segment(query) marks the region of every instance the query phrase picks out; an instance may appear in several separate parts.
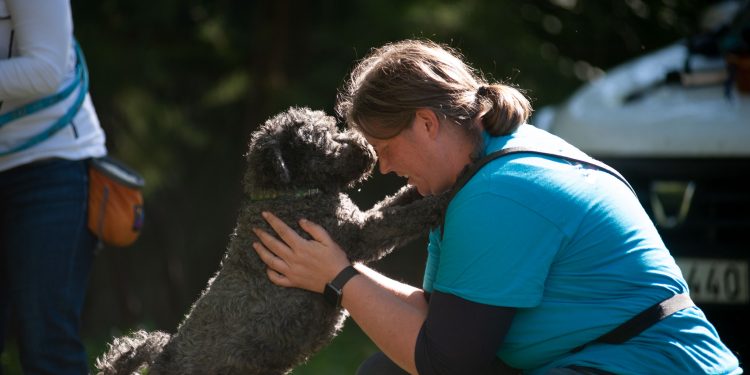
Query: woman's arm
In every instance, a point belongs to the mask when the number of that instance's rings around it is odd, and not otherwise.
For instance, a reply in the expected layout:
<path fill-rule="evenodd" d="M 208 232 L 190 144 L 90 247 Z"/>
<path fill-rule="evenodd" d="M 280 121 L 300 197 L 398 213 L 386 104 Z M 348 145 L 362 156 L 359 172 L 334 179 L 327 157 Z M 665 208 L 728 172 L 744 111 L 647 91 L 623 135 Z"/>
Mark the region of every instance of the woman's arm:
<path fill-rule="evenodd" d="M 387 277 L 368 267 L 362 264 L 354 264 L 355 268 L 381 287 L 403 301 L 407 303 L 415 308 L 423 310 L 427 313 L 428 301 L 426 294 L 423 290 Z"/>
<path fill-rule="evenodd" d="M 0 100 L 32 98 L 44 96 L 57 92 L 65 77 L 67 63 L 72 41 L 72 18 L 69 0 L 5 0 L 11 17 L 10 21 L 13 27 L 13 44 L 17 46 L 19 55 L 7 58 L 10 51 L 0 51 L 4 55 L 0 62 Z"/>
<path fill-rule="evenodd" d="M 495 306 L 473 302 L 451 294 L 434 291 L 431 296 L 428 315 L 418 337 L 415 350 L 415 359 L 416 367 L 421 375 L 455 374 L 461 373 L 472 374 L 497 373 L 492 366 L 498 366 L 496 354 L 504 340 L 515 314 L 515 308 Z"/>
<path fill-rule="evenodd" d="M 422 293 L 415 288 L 386 278 L 362 266 L 358 266 L 363 273 L 352 278 L 343 288 L 342 306 L 347 309 L 352 317 L 365 332 L 386 355 L 397 364 L 411 373 L 416 373 L 414 358 L 414 349 L 418 334 L 427 314 L 427 305 Z M 312 236 L 313 240 L 306 240 L 300 236 L 278 218 L 270 214 L 264 213 L 264 217 L 280 237 L 280 240 L 261 230 L 254 229 L 261 242 L 253 245 L 261 258 L 269 267 L 268 274 L 270 280 L 280 286 L 300 288 L 322 293 L 325 285 L 350 263 L 342 249 L 333 241 L 325 230 L 318 225 L 305 220 L 300 220 L 300 226 Z"/>
<path fill-rule="evenodd" d="M 466 369 L 483 370 L 490 364 L 511 323 L 515 310 L 511 308 L 492 306 L 475 303 L 445 293 L 435 292 L 428 303 L 422 290 L 388 278 L 362 265 L 355 265 L 361 274 L 354 277 L 344 286 L 342 304 L 361 328 L 390 359 L 411 373 L 436 374 L 462 372 Z M 326 283 L 333 279 L 349 262 L 345 254 L 322 227 L 305 220 L 300 220 L 300 226 L 312 236 L 313 240 L 305 240 L 272 214 L 263 215 L 279 236 L 280 240 L 261 230 L 255 230 L 262 243 L 254 243 L 254 247 L 263 261 L 269 266 L 268 276 L 275 284 L 287 287 L 297 287 L 321 293 Z"/>
<path fill-rule="evenodd" d="M 406 298 L 415 294 L 406 291 L 413 288 L 403 284 L 404 288 L 396 291 L 379 283 L 376 279 L 372 279 L 368 273 L 354 278 L 343 287 L 343 294 L 342 305 L 359 326 L 378 347 L 385 354 L 394 362 L 411 374 L 417 374 L 414 354 L 418 335 L 427 315 L 427 304 L 420 292 L 418 298 L 412 299 Z M 390 279 L 389 283 L 398 283 Z"/>

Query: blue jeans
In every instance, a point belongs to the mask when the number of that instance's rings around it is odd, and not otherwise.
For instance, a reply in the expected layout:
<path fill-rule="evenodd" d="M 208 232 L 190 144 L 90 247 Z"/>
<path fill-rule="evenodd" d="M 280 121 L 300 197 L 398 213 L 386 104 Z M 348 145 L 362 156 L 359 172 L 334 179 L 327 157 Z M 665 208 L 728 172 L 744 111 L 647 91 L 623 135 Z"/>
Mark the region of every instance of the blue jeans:
<path fill-rule="evenodd" d="M 87 356 L 79 335 L 80 319 L 93 258 L 93 251 L 96 241 L 86 226 L 88 185 L 87 162 L 56 159 L 50 159 L 0 172 L 0 313 L 1 323 L 11 323 L 0 325 L 0 353 L 6 338 L 5 328 L 9 327 L 17 334 L 21 363 L 25 374 L 88 374 Z"/>

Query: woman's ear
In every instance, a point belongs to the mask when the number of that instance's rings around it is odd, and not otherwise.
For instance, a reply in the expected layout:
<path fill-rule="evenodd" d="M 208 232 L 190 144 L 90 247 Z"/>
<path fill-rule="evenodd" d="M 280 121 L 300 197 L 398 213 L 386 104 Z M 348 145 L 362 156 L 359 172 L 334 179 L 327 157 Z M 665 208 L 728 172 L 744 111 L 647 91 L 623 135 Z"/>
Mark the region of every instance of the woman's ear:
<path fill-rule="evenodd" d="M 432 109 L 426 108 L 421 108 L 416 110 L 415 115 L 415 122 L 414 126 L 418 127 L 417 131 L 421 132 L 424 131 L 427 136 L 432 139 L 436 139 L 441 127 L 441 123 L 439 120 L 438 116 Z"/>

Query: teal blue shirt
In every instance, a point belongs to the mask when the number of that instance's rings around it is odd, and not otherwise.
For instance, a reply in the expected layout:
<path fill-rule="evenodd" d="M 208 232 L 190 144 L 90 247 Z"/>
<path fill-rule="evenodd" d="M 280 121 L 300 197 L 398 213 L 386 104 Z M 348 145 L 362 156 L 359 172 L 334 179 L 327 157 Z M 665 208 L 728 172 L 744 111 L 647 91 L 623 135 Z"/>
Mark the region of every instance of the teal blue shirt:
<path fill-rule="evenodd" d="M 511 327 L 497 355 L 508 364 L 531 373 L 543 373 L 546 369 L 574 364 L 591 366 L 617 373 L 697 373 L 730 374 L 742 373 L 736 358 L 720 340 L 717 333 L 698 307 L 685 309 L 663 320 L 627 342 L 619 345 L 595 344 L 574 355 L 570 350 L 607 332 L 648 307 L 674 294 L 688 291 L 686 282 L 639 201 L 624 183 L 607 173 L 552 157 L 516 154 L 492 161 L 475 175 L 454 198 L 448 207 L 443 236 L 438 230 L 431 232 L 423 288 L 429 292 L 436 290 L 482 304 L 518 308 Z M 559 138 L 529 125 L 523 125 L 512 135 L 501 137 L 484 136 L 485 154 L 507 147 L 531 146 L 574 156 L 584 154 Z"/>

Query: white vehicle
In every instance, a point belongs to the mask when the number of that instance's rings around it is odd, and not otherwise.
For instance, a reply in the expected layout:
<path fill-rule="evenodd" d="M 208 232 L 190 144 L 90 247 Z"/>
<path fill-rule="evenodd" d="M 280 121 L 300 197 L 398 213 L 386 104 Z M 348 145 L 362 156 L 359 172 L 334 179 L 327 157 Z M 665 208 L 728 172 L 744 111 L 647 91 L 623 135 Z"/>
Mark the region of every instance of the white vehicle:
<path fill-rule="evenodd" d="M 721 30 L 671 45 L 611 69 L 602 77 L 583 86 L 561 105 L 542 109 L 534 116 L 533 123 L 561 137 L 621 172 L 634 187 L 643 205 L 649 213 L 689 284 L 691 296 L 717 328 L 723 340 L 746 361 L 750 356 L 746 335 L 750 304 L 750 285 L 748 281 L 748 265 L 750 257 L 750 188 L 747 183 L 750 172 L 750 10 L 747 2 L 736 2 L 731 23 Z"/>

